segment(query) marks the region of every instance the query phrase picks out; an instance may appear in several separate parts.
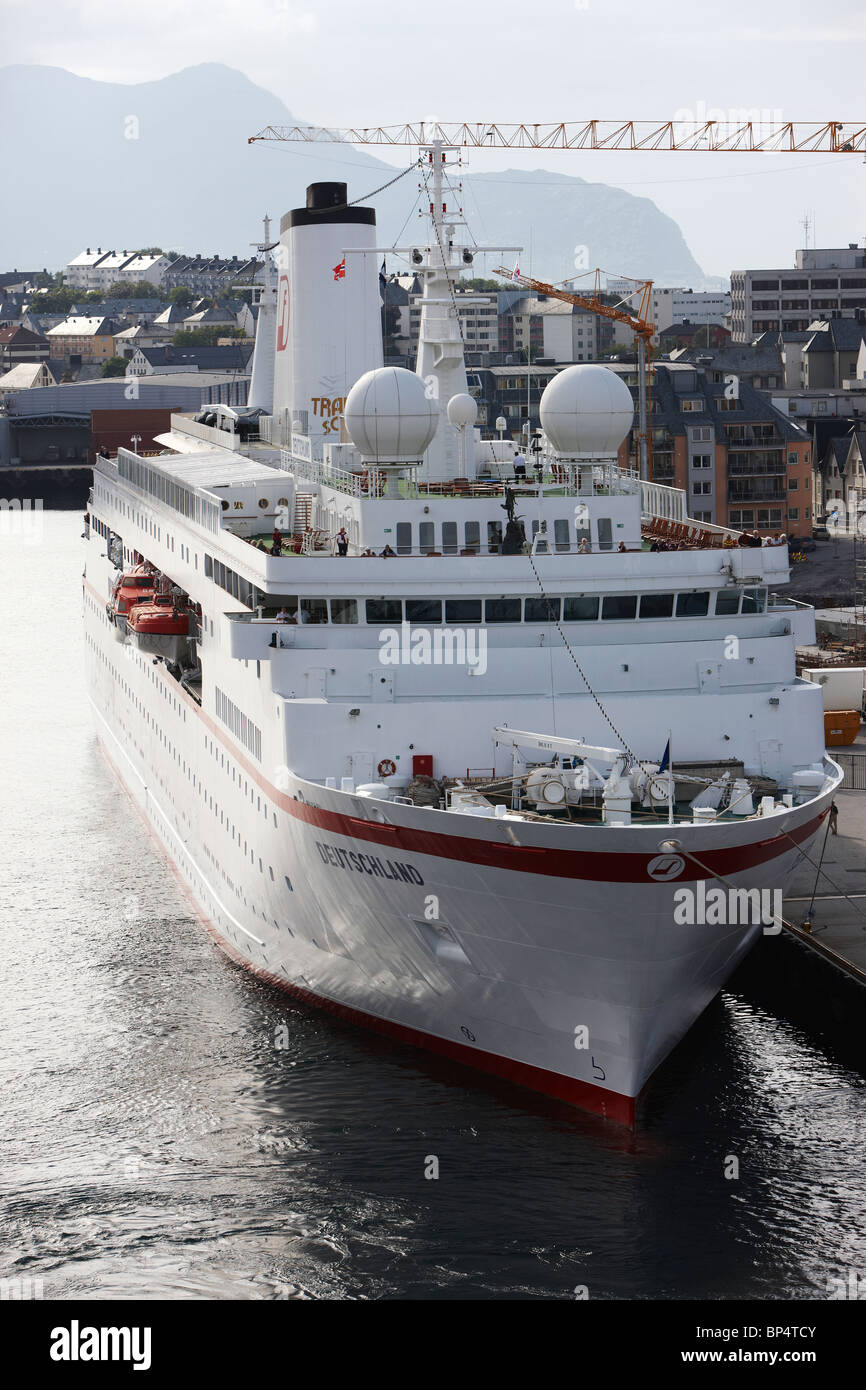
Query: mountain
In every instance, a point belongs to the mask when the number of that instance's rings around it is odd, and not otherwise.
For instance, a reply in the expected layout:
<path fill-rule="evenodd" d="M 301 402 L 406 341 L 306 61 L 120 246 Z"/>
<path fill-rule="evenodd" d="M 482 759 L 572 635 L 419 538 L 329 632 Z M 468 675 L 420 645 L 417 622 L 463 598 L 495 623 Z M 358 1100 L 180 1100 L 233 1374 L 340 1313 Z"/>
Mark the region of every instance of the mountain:
<path fill-rule="evenodd" d="M 0 147 L 7 214 L 0 222 L 0 266 L 41 264 L 57 270 L 87 245 L 119 250 L 154 245 L 194 254 L 240 254 L 261 236 L 261 219 L 267 211 L 276 221 L 289 208 L 303 203 L 307 184 L 317 180 L 347 180 L 351 199 L 361 198 L 394 176 L 395 169 L 361 148 L 296 144 L 247 144 L 247 138 L 270 124 L 303 124 L 279 100 L 233 68 L 209 62 L 152 82 L 129 85 L 93 81 L 54 67 L 17 65 L 0 69 L 0 101 L 4 110 L 21 118 L 5 122 Z M 531 233 L 533 275 L 560 280 L 575 273 L 575 247 L 585 247 L 586 265 L 674 284 L 697 285 L 704 279 L 678 227 L 650 201 L 611 187 L 543 170 L 474 175 L 465 179 L 465 212 L 477 241 L 525 245 L 520 267 L 528 274 Z M 418 181 L 414 172 L 375 196 L 381 244 L 417 236 L 418 219 L 411 214 Z M 405 150 L 407 168 L 414 155 Z"/>

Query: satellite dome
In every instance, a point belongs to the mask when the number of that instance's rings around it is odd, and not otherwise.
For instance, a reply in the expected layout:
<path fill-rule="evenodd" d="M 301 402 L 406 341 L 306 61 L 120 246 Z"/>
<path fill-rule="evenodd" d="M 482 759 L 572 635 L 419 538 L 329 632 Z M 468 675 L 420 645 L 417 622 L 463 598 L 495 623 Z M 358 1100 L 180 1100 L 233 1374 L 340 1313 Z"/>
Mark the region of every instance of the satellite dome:
<path fill-rule="evenodd" d="M 449 422 L 453 425 L 459 427 L 474 425 L 477 418 L 478 411 L 476 403 L 472 396 L 467 393 L 457 393 L 449 399 L 446 409 Z"/>
<path fill-rule="evenodd" d="M 424 383 L 418 375 L 400 367 L 383 367 L 366 372 L 352 387 L 345 402 L 344 421 L 350 437 L 363 456 L 381 463 L 419 461 L 435 435 L 440 416 L 435 401 L 428 399 Z"/>
<path fill-rule="evenodd" d="M 584 364 L 569 367 L 554 377 L 543 392 L 540 404 L 541 424 L 555 451 L 559 454 L 570 456 L 580 455 L 613 457 L 630 429 L 634 416 L 634 407 L 630 391 L 621 378 L 607 367 L 596 364 Z"/>

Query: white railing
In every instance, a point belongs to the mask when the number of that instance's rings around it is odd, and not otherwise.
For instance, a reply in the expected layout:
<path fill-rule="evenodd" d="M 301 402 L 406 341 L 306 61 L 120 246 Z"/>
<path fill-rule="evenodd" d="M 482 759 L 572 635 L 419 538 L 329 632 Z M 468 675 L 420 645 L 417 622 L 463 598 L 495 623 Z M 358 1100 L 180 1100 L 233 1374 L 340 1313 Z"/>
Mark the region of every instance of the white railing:
<path fill-rule="evenodd" d="M 373 469 L 359 474 L 351 473 L 329 467 L 317 460 L 297 459 L 289 450 L 281 449 L 280 468 L 292 474 L 299 480 L 316 483 L 357 498 L 378 498 L 384 495 L 384 486 L 380 473 Z"/>
<path fill-rule="evenodd" d="M 506 486 L 512 487 L 517 497 L 544 495 L 579 497 L 635 495 L 645 486 L 658 488 L 659 493 L 680 499 L 680 511 L 657 513 L 677 519 L 685 518 L 684 494 L 679 490 L 641 482 L 636 471 L 621 469 L 611 462 L 587 463 L 572 467 L 565 464 L 555 464 L 538 480 L 528 476 L 525 482 L 513 483 L 505 478 L 491 482 L 478 479 L 417 481 L 413 478 L 400 478 L 398 495 L 387 497 L 387 473 L 373 466 L 358 473 L 341 470 L 315 459 L 302 459 L 286 448 L 280 450 L 280 468 L 294 476 L 298 482 L 312 482 L 359 499 L 415 500 L 438 496 L 476 498 L 492 494 L 503 495 Z"/>
<path fill-rule="evenodd" d="M 685 490 L 642 480 L 640 484 L 642 514 L 660 518 L 665 520 L 684 521 L 688 520 L 686 512 L 686 495 Z"/>

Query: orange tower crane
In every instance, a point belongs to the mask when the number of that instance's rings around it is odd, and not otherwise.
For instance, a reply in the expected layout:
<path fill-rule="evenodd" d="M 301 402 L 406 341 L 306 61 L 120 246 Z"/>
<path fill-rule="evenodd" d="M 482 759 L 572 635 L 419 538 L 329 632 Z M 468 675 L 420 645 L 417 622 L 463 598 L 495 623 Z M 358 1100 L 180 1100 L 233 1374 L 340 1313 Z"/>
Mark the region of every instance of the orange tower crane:
<path fill-rule="evenodd" d="M 594 293 L 582 296 L 499 266 L 493 272 L 522 287 L 541 295 L 556 298 L 611 320 L 626 324 L 634 331 L 637 348 L 638 380 L 638 456 L 640 478 L 651 481 L 651 436 L 648 424 L 648 404 L 647 400 L 648 368 L 654 325 L 649 316 L 651 312 L 653 281 L 635 281 L 635 289 L 627 298 L 640 297 L 636 312 L 630 313 L 618 306 L 607 304 L 602 298 L 601 282 L 602 270 L 596 269 Z"/>

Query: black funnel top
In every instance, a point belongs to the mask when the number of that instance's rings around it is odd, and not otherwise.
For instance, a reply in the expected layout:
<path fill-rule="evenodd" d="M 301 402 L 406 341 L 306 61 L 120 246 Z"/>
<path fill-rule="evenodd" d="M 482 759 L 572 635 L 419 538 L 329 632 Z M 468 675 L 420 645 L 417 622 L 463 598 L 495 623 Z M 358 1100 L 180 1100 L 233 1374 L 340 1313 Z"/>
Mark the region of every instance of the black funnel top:
<path fill-rule="evenodd" d="M 327 223 L 376 225 L 375 209 L 356 206 L 347 207 L 348 195 L 347 184 L 340 182 L 319 182 L 308 185 L 306 207 L 293 210 L 282 217 L 280 225 L 281 234 L 288 227 L 304 226 Z"/>
<path fill-rule="evenodd" d="M 310 210 L 345 207 L 347 200 L 347 184 L 340 182 L 319 182 L 308 185 L 306 207 Z"/>

